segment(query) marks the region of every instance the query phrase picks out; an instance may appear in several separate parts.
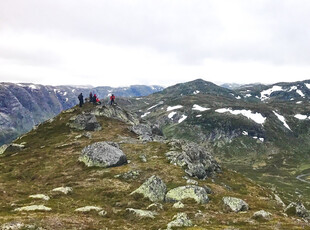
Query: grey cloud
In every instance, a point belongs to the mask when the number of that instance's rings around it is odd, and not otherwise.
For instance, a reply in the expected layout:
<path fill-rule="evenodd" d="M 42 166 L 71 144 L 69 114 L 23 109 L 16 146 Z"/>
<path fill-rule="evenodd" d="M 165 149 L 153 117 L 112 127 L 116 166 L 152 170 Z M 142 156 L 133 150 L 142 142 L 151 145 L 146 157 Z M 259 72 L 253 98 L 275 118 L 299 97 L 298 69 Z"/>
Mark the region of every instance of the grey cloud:
<path fill-rule="evenodd" d="M 79 1 L 59 0 L 48 1 L 36 0 L 12 0 L 0 2 L 0 20 L 9 27 L 49 34 L 57 34 L 90 40 L 107 45 L 112 44 L 127 46 L 136 46 L 149 47 L 163 53 L 170 53 L 178 58 L 182 62 L 188 64 L 199 64 L 206 58 L 216 58 L 230 60 L 248 60 L 268 62 L 275 64 L 310 64 L 310 47 L 307 43 L 310 39 L 310 22 L 309 18 L 310 2 L 305 0 L 294 1 L 290 0 L 262 1 L 234 1 L 241 13 L 235 13 L 226 6 L 231 0 L 223 1 L 187 0 L 126 1 L 116 0 L 110 1 L 106 0 L 90 1 L 83 0 Z M 249 38 L 233 39 L 236 32 L 228 29 L 218 12 L 226 8 L 231 17 L 240 17 L 245 23 L 250 15 L 253 24 L 240 28 Z"/>

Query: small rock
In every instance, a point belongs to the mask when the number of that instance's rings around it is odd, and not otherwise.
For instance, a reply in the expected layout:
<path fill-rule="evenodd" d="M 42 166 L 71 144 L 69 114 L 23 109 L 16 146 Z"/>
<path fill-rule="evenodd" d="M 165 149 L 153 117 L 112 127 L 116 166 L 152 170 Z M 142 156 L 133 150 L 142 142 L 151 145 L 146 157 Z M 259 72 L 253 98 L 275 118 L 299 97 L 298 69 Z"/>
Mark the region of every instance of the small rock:
<path fill-rule="evenodd" d="M 75 212 L 84 212 L 97 211 L 99 212 L 103 210 L 101 207 L 93 206 L 86 206 L 79 208 L 75 209 Z"/>
<path fill-rule="evenodd" d="M 8 147 L 9 146 L 5 144 L 1 146 L 0 149 L 0 155 L 1 155 L 5 152 Z"/>
<path fill-rule="evenodd" d="M 74 190 L 70 187 L 59 187 L 54 189 L 51 191 L 56 192 L 61 192 L 67 195 L 67 194 L 72 192 Z"/>
<path fill-rule="evenodd" d="M 122 178 L 126 180 L 131 179 L 137 179 L 140 175 L 140 171 L 138 170 L 131 170 L 125 173 L 116 175 L 115 177 L 118 178 Z"/>
<path fill-rule="evenodd" d="M 184 204 L 180 201 L 177 202 L 173 204 L 173 208 L 179 209 L 184 208 Z"/>
<path fill-rule="evenodd" d="M 66 110 L 61 113 L 72 113 L 77 110 L 73 108 Z"/>
<path fill-rule="evenodd" d="M 208 202 L 209 201 L 208 196 L 204 188 L 198 186 L 192 185 L 189 185 L 185 186 L 181 186 L 170 190 L 166 195 L 166 196 L 165 200 L 168 202 L 175 202 L 183 200 L 188 198 L 193 199 L 198 203 L 199 203 L 203 204 Z"/>
<path fill-rule="evenodd" d="M 174 228 L 172 227 L 189 227 L 193 226 L 192 221 L 188 218 L 186 213 L 178 213 L 173 217 L 173 221 L 169 222 L 167 226 L 167 229 L 170 230 Z"/>
<path fill-rule="evenodd" d="M 150 218 L 154 219 L 157 214 L 158 216 L 158 213 L 156 212 L 146 210 L 136 209 L 131 208 L 127 208 L 126 211 L 130 212 L 128 213 L 132 213 L 136 216 L 142 218 Z"/>
<path fill-rule="evenodd" d="M 147 159 L 145 155 L 143 154 L 144 155 L 140 155 L 139 157 L 142 162 L 146 163 L 147 161 Z"/>
<path fill-rule="evenodd" d="M 146 208 L 149 210 L 154 210 L 152 211 L 157 210 L 155 211 L 163 210 L 163 205 L 160 203 L 154 203 L 150 205 Z"/>
<path fill-rule="evenodd" d="M 38 199 L 42 199 L 47 201 L 51 198 L 49 196 L 42 194 L 37 194 L 33 195 L 28 196 L 31 198 Z"/>
<path fill-rule="evenodd" d="M 107 212 L 104 210 L 103 210 L 98 213 L 98 214 L 103 217 L 107 215 Z"/>
<path fill-rule="evenodd" d="M 167 189 L 165 183 L 158 177 L 154 175 L 151 177 L 141 185 L 138 189 L 131 193 L 131 195 L 135 193 L 137 193 L 141 194 L 145 197 L 150 199 L 153 202 L 159 202 L 164 200 Z"/>
<path fill-rule="evenodd" d="M 249 209 L 249 205 L 244 201 L 238 198 L 232 197 L 223 197 L 223 201 L 225 206 L 227 206 L 230 210 L 235 212 L 246 211 Z"/>
<path fill-rule="evenodd" d="M 33 205 L 29 206 L 26 206 L 19 208 L 14 209 L 14 211 L 51 211 L 52 209 L 43 205 Z"/>
<path fill-rule="evenodd" d="M 3 230 L 17 230 L 21 229 L 25 227 L 25 224 L 20 222 L 8 222 L 10 223 L 6 223 L 0 226 L 2 227 L 0 229 Z"/>
<path fill-rule="evenodd" d="M 198 182 L 192 179 L 189 179 L 185 182 L 188 184 L 194 185 L 198 185 Z"/>
<path fill-rule="evenodd" d="M 93 144 L 88 146 L 83 149 L 80 158 L 79 156 L 79 161 L 85 163 L 86 166 L 90 167 L 94 166 L 107 168 L 105 167 L 111 167 L 120 166 L 127 163 L 127 158 L 123 151 L 115 146 L 119 146 L 115 143 L 109 142 L 97 142 Z"/>
<path fill-rule="evenodd" d="M 205 185 L 203 186 L 202 186 L 205 190 L 207 193 L 208 194 L 212 194 L 212 189 L 209 187 Z"/>
<path fill-rule="evenodd" d="M 282 206 L 284 209 L 286 206 L 285 204 L 280 197 L 276 194 L 274 194 L 275 199 L 278 205 Z"/>
<path fill-rule="evenodd" d="M 252 217 L 254 219 L 267 221 L 271 219 L 272 214 L 263 210 L 262 210 L 255 212 Z"/>

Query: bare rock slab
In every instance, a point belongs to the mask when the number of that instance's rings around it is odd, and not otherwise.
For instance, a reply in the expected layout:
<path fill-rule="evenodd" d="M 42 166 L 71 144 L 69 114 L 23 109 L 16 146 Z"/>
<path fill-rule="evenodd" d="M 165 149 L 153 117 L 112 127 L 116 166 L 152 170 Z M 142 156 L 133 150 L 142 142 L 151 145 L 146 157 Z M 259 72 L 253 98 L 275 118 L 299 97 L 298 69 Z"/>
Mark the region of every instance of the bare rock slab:
<path fill-rule="evenodd" d="M 133 192 L 131 194 L 137 193 L 141 194 L 145 197 L 149 199 L 153 202 L 159 202 L 164 201 L 167 188 L 164 182 L 158 177 L 154 175 L 148 179 L 137 189 Z"/>
<path fill-rule="evenodd" d="M 271 213 L 264 210 L 260 210 L 260 211 L 255 212 L 252 217 L 254 219 L 258 220 L 262 220 L 267 221 L 271 219 L 272 215 Z"/>
<path fill-rule="evenodd" d="M 60 192 L 66 195 L 72 192 L 74 190 L 70 187 L 57 187 L 59 188 L 55 188 L 51 191 L 56 192 Z"/>
<path fill-rule="evenodd" d="M 137 217 L 142 218 L 149 218 L 154 219 L 157 214 L 158 216 L 158 213 L 153 211 L 146 210 L 136 209 L 131 208 L 127 208 L 126 211 L 133 214 Z"/>
<path fill-rule="evenodd" d="M 205 189 L 201 187 L 194 185 L 189 185 L 185 186 L 181 186 L 170 190 L 166 195 L 165 200 L 168 202 L 176 202 L 181 201 L 185 199 L 193 199 L 198 203 L 199 203 L 203 204 L 208 203 L 209 199 Z"/>
<path fill-rule="evenodd" d="M 33 205 L 29 206 L 26 206 L 19 208 L 14 209 L 14 211 L 51 211 L 52 209 L 43 205 Z"/>
<path fill-rule="evenodd" d="M 121 149 L 119 149 L 117 144 L 116 143 L 106 142 L 98 142 L 84 148 L 82 151 L 80 158 L 79 156 L 79 161 L 85 163 L 86 166 L 90 167 L 94 166 L 106 168 L 109 167 L 121 166 L 127 163 L 127 158 L 126 156 Z"/>
<path fill-rule="evenodd" d="M 183 227 L 189 227 L 193 226 L 192 222 L 188 217 L 186 213 L 178 213 L 174 216 L 172 221 L 168 223 L 167 228 L 169 230 L 174 229 L 172 228 Z"/>
<path fill-rule="evenodd" d="M 225 206 L 229 208 L 230 210 L 234 212 L 247 211 L 249 209 L 249 205 L 244 201 L 241 199 L 233 197 L 223 197 L 222 199 Z"/>

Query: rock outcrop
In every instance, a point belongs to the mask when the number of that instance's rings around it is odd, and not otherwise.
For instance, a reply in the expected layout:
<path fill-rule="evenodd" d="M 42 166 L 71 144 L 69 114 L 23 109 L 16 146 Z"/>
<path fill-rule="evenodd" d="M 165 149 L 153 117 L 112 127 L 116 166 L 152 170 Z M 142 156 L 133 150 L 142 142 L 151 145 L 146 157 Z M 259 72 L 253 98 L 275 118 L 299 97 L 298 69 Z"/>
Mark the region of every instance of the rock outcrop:
<path fill-rule="evenodd" d="M 188 186 L 183 186 L 172 189 L 166 194 L 165 200 L 168 202 L 176 202 L 181 201 L 184 199 L 193 199 L 198 203 L 199 203 L 203 204 L 208 202 L 209 200 L 208 196 L 204 188 L 198 186 L 192 185 L 186 185 Z"/>
<path fill-rule="evenodd" d="M 117 144 L 116 143 L 106 142 L 98 142 L 84 148 L 82 151 L 80 158 L 79 156 L 79 161 L 83 162 L 86 166 L 90 167 L 94 166 L 107 168 L 105 167 L 111 167 L 120 166 L 127 163 L 127 158 L 126 156 L 121 149 L 119 149 Z"/>
<path fill-rule="evenodd" d="M 174 149 L 178 149 L 166 153 L 166 156 L 171 163 L 177 165 L 184 168 L 187 174 L 192 177 L 196 177 L 199 179 L 205 179 L 206 177 L 210 177 L 216 173 L 220 172 L 221 168 L 218 163 L 214 160 L 213 156 L 203 147 L 196 144 L 197 143 L 193 143 L 182 141 L 175 141 L 170 143 Z"/>
<path fill-rule="evenodd" d="M 73 190 L 72 187 L 59 187 L 54 189 L 51 191 L 56 192 L 60 192 L 65 194 L 66 196 L 69 192 L 70 194 Z"/>
<path fill-rule="evenodd" d="M 75 209 L 75 212 L 88 212 L 95 211 L 99 212 L 103 210 L 102 209 L 101 207 L 93 206 L 86 206 L 79 208 Z"/>
<path fill-rule="evenodd" d="M 249 209 L 249 205 L 244 201 L 241 199 L 233 197 L 223 197 L 222 199 L 224 204 L 229 210 L 234 212 L 247 211 Z"/>
<path fill-rule="evenodd" d="M 33 205 L 29 206 L 26 206 L 19 208 L 14 209 L 14 211 L 51 211 L 52 209 L 43 205 Z"/>
<path fill-rule="evenodd" d="M 168 223 L 167 228 L 167 230 L 170 230 L 174 228 L 175 227 L 189 227 L 193 226 L 192 222 L 188 217 L 186 213 L 179 213 L 174 216 L 172 221 Z"/>
<path fill-rule="evenodd" d="M 298 203 L 293 202 L 291 203 L 286 207 L 284 211 L 286 211 L 284 212 L 290 215 L 296 215 L 303 218 L 310 218 L 310 213 L 305 207 L 302 203 L 298 202 Z"/>
<path fill-rule="evenodd" d="M 70 128 L 73 128 L 78 130 L 93 131 L 97 131 L 102 129 L 100 124 L 98 122 L 95 115 L 88 113 L 83 113 L 85 114 L 80 114 L 72 117 L 71 116 L 70 121 L 68 124 Z"/>
<path fill-rule="evenodd" d="M 158 177 L 154 175 L 148 179 L 137 189 L 133 192 L 132 191 L 131 195 L 137 193 L 141 194 L 145 197 L 149 199 L 153 202 L 159 202 L 164 201 L 166 192 L 167 190 L 165 183 Z"/>
<path fill-rule="evenodd" d="M 28 197 L 35 199 L 42 199 L 47 201 L 50 200 L 50 197 L 46 195 L 42 194 L 34 194 L 36 195 L 31 195 Z"/>
<path fill-rule="evenodd" d="M 143 210 L 139 209 L 127 208 L 126 211 L 133 214 L 137 217 L 142 218 L 150 218 L 154 219 L 157 214 L 158 216 L 158 213 L 153 211 Z"/>

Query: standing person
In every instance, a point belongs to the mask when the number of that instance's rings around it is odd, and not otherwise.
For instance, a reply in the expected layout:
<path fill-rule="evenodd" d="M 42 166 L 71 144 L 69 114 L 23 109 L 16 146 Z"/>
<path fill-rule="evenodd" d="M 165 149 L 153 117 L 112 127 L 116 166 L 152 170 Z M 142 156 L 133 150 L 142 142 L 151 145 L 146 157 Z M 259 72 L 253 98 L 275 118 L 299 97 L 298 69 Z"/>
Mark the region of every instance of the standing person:
<path fill-rule="evenodd" d="M 113 93 L 110 97 L 110 101 L 111 99 L 110 104 L 111 105 L 115 104 L 114 103 L 115 97 Z"/>
<path fill-rule="evenodd" d="M 79 101 L 79 105 L 81 108 L 84 102 L 82 93 L 80 93 L 78 97 Z"/>
<path fill-rule="evenodd" d="M 92 92 L 90 92 L 89 97 L 89 102 L 92 102 L 93 100 L 93 96 Z"/>
<path fill-rule="evenodd" d="M 96 104 L 97 99 L 97 95 L 95 93 L 92 100 L 94 105 L 95 104 Z"/>

